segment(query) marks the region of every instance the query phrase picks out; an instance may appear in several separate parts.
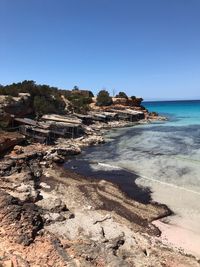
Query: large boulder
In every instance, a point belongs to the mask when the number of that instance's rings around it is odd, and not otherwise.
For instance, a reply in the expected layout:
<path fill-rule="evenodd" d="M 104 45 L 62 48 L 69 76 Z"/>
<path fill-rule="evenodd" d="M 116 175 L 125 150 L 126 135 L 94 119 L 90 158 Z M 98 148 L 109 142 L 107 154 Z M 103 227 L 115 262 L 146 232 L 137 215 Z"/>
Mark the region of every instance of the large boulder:
<path fill-rule="evenodd" d="M 22 143 L 23 139 L 24 141 L 24 136 L 20 134 L 17 132 L 10 132 L 0 131 L 0 153 L 6 152 L 8 150 L 12 148 L 16 145 Z"/>

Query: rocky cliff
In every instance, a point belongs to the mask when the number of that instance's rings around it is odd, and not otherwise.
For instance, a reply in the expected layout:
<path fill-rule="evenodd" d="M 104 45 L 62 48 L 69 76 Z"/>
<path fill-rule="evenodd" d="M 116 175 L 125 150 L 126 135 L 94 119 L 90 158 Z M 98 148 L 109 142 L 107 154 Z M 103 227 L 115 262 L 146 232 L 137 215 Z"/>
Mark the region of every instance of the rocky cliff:
<path fill-rule="evenodd" d="M 32 110 L 30 96 L 28 93 L 19 93 L 19 96 L 17 97 L 5 96 L 0 96 L 0 109 L 4 111 L 5 113 L 10 114 L 17 115 L 15 116 L 22 117 L 33 113 L 33 108 Z"/>

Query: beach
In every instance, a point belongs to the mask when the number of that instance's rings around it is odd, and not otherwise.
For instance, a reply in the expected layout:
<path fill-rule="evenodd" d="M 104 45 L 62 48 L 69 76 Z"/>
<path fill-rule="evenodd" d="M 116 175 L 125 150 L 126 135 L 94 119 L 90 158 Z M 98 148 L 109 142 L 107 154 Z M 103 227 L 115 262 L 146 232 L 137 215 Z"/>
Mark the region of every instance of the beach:
<path fill-rule="evenodd" d="M 157 182 L 148 182 L 143 183 L 143 184 L 148 185 L 152 188 L 152 196 L 153 200 L 162 203 L 164 203 L 173 211 L 174 215 L 163 219 L 154 221 L 153 224 L 159 228 L 162 232 L 161 236 L 163 243 L 168 243 L 174 247 L 181 248 L 187 253 L 194 255 L 199 258 L 200 256 L 200 229 L 199 231 L 200 220 L 199 205 L 200 197 L 199 195 L 189 191 L 169 185 L 158 184 Z M 143 182 L 141 178 L 140 184 Z"/>

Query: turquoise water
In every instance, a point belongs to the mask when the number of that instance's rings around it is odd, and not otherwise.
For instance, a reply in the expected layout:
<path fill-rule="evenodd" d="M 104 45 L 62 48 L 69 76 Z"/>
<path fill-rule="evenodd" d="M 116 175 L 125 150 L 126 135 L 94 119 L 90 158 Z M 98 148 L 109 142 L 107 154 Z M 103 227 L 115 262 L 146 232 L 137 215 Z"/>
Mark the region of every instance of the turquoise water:
<path fill-rule="evenodd" d="M 129 128 L 118 129 L 110 131 L 106 134 L 107 142 L 103 146 L 86 149 L 84 153 L 78 158 L 77 167 L 77 172 L 81 167 L 80 171 L 84 173 L 87 165 L 87 170 L 89 175 L 101 175 L 101 170 L 111 171 L 115 168 L 121 168 L 135 173 L 139 177 L 164 183 L 193 191 L 200 195 L 200 101 L 171 101 L 167 102 L 144 102 L 143 105 L 150 111 L 155 111 L 168 117 L 168 121 L 136 126 Z M 94 166 L 93 161 L 101 164 Z"/>
<path fill-rule="evenodd" d="M 142 104 L 151 111 L 155 111 L 168 117 L 169 121 L 136 126 L 129 128 L 118 129 L 112 130 L 106 134 L 107 142 L 103 145 L 86 149 L 77 159 L 67 163 L 66 166 L 70 167 L 83 174 L 95 177 L 99 179 L 106 179 L 117 182 L 132 197 L 139 201 L 148 202 L 150 198 L 161 203 L 165 204 L 172 209 L 175 215 L 168 218 L 172 238 L 179 227 L 185 233 L 182 242 L 188 251 L 200 255 L 200 182 L 200 101 L 172 101 L 170 102 L 147 102 Z M 171 243 L 174 241 L 169 239 Z M 173 227 L 175 224 L 175 231 Z M 130 189 L 135 188 L 135 190 Z"/>
<path fill-rule="evenodd" d="M 169 120 L 168 125 L 175 125 L 173 126 L 180 125 L 184 126 L 187 125 L 200 125 L 200 102 L 199 100 L 195 100 L 193 101 L 170 101 L 150 102 L 144 102 L 143 105 L 150 111 L 155 111 L 168 117 L 169 117 Z"/>

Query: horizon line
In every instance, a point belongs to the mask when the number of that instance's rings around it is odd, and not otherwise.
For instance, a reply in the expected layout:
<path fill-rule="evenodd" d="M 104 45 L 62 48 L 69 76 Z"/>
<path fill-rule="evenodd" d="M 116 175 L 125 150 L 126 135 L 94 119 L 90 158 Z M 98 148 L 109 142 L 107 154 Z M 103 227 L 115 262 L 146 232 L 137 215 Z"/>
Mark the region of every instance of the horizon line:
<path fill-rule="evenodd" d="M 182 99 L 175 98 L 169 99 L 170 98 L 166 99 L 144 99 L 143 102 L 168 102 L 183 101 L 200 101 L 200 97 L 198 98 L 190 98 L 184 99 L 186 98 Z"/>

